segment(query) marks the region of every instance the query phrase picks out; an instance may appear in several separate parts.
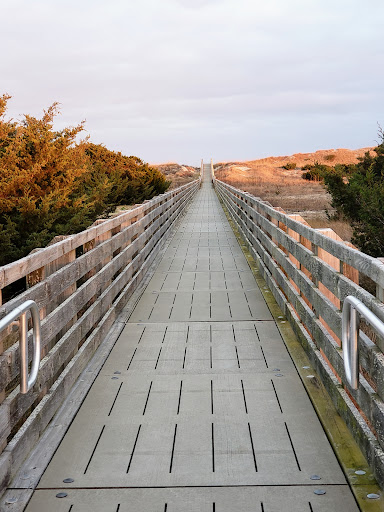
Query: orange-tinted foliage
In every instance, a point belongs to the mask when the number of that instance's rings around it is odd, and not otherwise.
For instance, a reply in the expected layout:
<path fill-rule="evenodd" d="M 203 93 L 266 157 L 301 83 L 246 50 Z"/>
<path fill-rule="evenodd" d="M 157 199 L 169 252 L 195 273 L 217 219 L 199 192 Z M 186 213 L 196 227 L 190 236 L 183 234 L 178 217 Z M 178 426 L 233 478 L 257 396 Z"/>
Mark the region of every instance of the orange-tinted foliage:
<path fill-rule="evenodd" d="M 165 191 L 169 185 L 162 174 L 135 157 L 129 157 L 109 150 L 101 145 L 94 145 L 86 139 L 78 140 L 84 128 L 84 123 L 58 131 L 54 130 L 53 123 L 58 111 L 58 105 L 54 104 L 45 111 L 41 119 L 26 115 L 21 123 L 5 119 L 6 108 L 9 96 L 4 94 L 0 99 L 0 242 L 2 249 L 0 256 L 0 264 L 4 264 L 28 254 L 33 248 L 45 246 L 55 235 L 78 232 L 87 227 L 100 215 L 112 210 L 116 205 L 142 201 Z"/>

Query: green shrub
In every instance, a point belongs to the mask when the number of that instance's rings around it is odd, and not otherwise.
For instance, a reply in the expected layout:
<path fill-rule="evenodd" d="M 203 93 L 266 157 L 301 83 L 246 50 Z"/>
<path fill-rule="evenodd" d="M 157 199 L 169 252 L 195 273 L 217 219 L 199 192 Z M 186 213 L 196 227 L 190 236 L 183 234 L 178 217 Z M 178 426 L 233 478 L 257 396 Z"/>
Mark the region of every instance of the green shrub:
<path fill-rule="evenodd" d="M 353 231 L 352 242 L 358 246 L 361 250 L 375 257 L 384 256 L 384 141 L 382 129 L 380 131 L 381 144 L 374 149 L 376 155 L 374 156 L 367 152 L 361 157 L 356 165 L 344 166 L 344 172 L 349 171 L 346 179 L 342 172 L 330 173 L 325 176 L 325 185 L 332 198 L 332 206 L 352 223 Z"/>
<path fill-rule="evenodd" d="M 296 162 L 290 162 L 286 163 L 286 164 L 282 166 L 283 169 L 290 170 L 296 169 Z"/>
<path fill-rule="evenodd" d="M 77 141 L 84 128 L 83 124 L 56 132 L 53 128 L 53 121 L 58 112 L 57 104 L 52 105 L 39 120 L 27 115 L 22 122 L 7 121 L 4 117 L 9 96 L 3 94 L 0 98 L 0 248 L 0 266 L 25 256 L 36 247 L 44 247 L 54 236 L 72 234 L 88 228 L 99 215 L 104 215 L 115 209 L 116 205 L 141 202 L 165 191 L 170 186 L 164 175 L 136 157 L 130 157 L 108 150 L 104 146 L 91 144 L 87 140 Z"/>
<path fill-rule="evenodd" d="M 329 166 L 325 165 L 315 162 L 315 165 L 307 165 L 302 168 L 308 172 L 302 173 L 302 178 L 307 180 L 314 181 L 323 181 L 326 174 L 331 172 L 335 172 L 335 169 Z"/>

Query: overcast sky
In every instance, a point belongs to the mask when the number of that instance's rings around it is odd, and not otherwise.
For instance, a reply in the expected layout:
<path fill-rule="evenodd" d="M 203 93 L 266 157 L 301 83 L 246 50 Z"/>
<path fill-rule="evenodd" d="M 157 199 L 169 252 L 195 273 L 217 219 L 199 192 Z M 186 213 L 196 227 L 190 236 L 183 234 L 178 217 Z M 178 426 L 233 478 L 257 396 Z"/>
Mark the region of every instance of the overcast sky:
<path fill-rule="evenodd" d="M 91 140 L 128 155 L 135 155 L 151 163 L 173 161 L 198 166 L 200 159 L 239 160 L 341 147 L 355 148 L 373 145 L 377 142 L 377 122 L 384 126 L 384 2 L 379 0 L 25 0 L 0 0 L 1 18 L 0 41 L 1 45 L 0 92 L 12 95 L 7 116 L 20 119 L 24 113 L 39 117 L 54 100 L 61 103 L 61 114 L 56 123 L 57 128 L 77 124 L 84 119 Z"/>

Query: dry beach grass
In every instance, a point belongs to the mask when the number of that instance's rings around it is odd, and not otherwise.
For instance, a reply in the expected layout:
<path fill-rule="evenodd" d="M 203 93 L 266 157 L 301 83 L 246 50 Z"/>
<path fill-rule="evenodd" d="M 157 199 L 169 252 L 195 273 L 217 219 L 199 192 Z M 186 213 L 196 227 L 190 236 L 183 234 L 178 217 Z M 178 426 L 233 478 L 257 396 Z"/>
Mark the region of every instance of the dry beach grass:
<path fill-rule="evenodd" d="M 300 153 L 289 156 L 270 157 L 252 161 L 219 163 L 214 166 L 216 177 L 238 188 L 249 192 L 257 197 L 269 202 L 273 206 L 282 208 L 288 213 L 298 213 L 305 218 L 310 225 L 315 228 L 331 227 L 343 240 L 350 240 L 352 231 L 348 223 L 340 220 L 336 221 L 329 220 L 327 214 L 332 212 L 330 197 L 321 183 L 302 179 L 302 167 L 308 164 L 312 165 L 316 162 L 328 165 L 356 163 L 362 155 L 373 148 L 363 148 L 355 150 L 342 149 L 320 150 L 313 153 Z M 288 170 L 282 166 L 294 167 Z"/>

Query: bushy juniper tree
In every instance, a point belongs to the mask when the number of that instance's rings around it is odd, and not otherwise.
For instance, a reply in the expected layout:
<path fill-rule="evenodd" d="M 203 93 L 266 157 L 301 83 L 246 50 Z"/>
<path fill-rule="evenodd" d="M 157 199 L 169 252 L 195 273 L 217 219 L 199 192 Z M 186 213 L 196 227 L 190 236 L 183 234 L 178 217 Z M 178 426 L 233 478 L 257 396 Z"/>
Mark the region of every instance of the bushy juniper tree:
<path fill-rule="evenodd" d="M 375 155 L 368 152 L 361 158 L 357 164 L 350 166 L 348 179 L 340 173 L 326 173 L 325 178 L 325 184 L 332 197 L 332 205 L 350 221 L 354 230 L 352 240 L 362 251 L 375 257 L 384 257 L 384 134 L 380 128 L 380 144 L 374 149 Z"/>
<path fill-rule="evenodd" d="M 136 157 L 130 157 L 108 150 L 104 146 L 91 144 L 87 139 L 79 140 L 84 124 L 55 131 L 52 123 L 58 112 L 58 105 L 53 103 L 40 120 L 26 114 L 21 122 L 4 119 L 9 95 L 2 95 L 0 100 L 0 266 L 28 254 L 33 248 L 45 246 L 55 235 L 76 233 L 87 227 L 100 215 L 104 215 L 120 204 L 129 204 L 143 201 L 165 191 L 169 185 L 163 174 L 149 166 Z"/>

